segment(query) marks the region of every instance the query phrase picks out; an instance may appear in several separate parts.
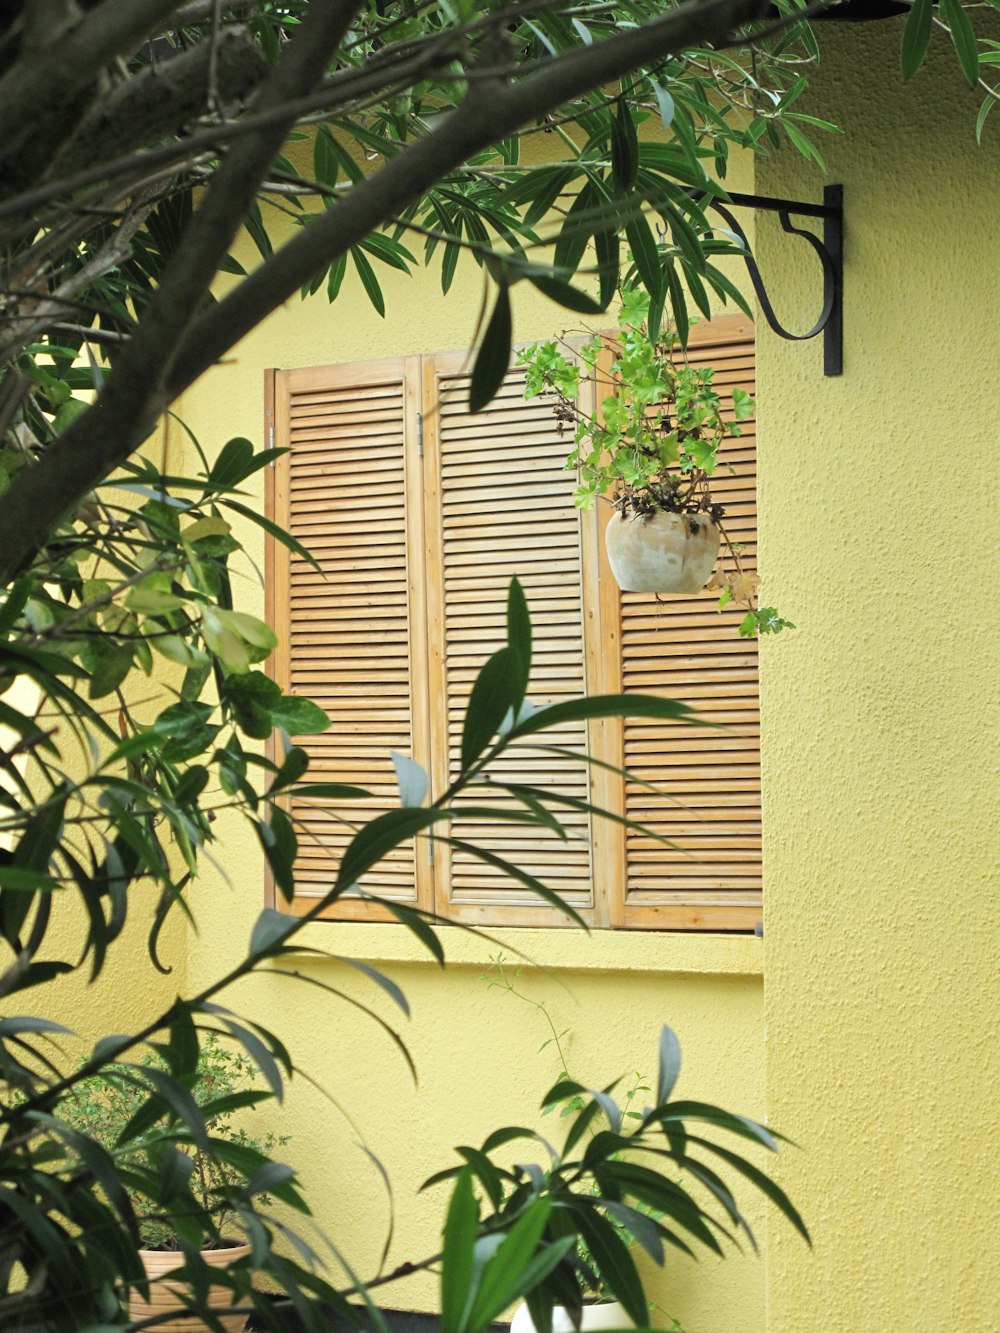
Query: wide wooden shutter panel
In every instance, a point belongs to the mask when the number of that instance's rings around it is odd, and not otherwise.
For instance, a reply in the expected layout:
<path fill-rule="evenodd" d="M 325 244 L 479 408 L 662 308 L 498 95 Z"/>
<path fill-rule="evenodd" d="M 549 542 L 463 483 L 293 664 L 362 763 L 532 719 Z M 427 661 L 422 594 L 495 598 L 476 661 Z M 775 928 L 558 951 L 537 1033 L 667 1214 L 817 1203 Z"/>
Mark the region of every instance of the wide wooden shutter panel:
<path fill-rule="evenodd" d="M 563 466 L 566 450 L 547 402 L 523 400 L 523 373 L 512 370 L 492 404 L 475 416 L 468 411 L 468 380 L 459 357 L 424 358 L 424 417 L 429 603 L 428 629 L 434 786 L 440 792 L 458 771 L 462 724 L 473 679 L 485 660 L 506 641 L 505 613 L 508 584 L 515 575 L 523 585 L 533 620 L 533 663 L 529 694 L 535 704 L 549 703 L 586 693 L 579 515 L 570 501 L 575 478 Z M 539 828 L 455 821 L 452 836 L 472 841 L 543 880 L 591 920 L 594 898 L 590 851 L 590 821 L 585 811 L 564 806 L 558 811 L 570 834 L 566 842 Z M 438 910 L 462 921 L 529 924 L 565 923 L 566 915 L 544 904 L 532 891 L 467 852 L 441 848 L 437 864 Z M 506 755 L 492 770 L 501 780 L 558 789 L 570 798 L 586 802 L 591 794 L 587 768 L 557 756 L 518 751 Z M 586 726 L 578 723 L 552 732 L 546 739 L 550 744 L 584 749 Z M 518 810 L 516 801 L 476 791 L 475 801 Z"/>
<path fill-rule="evenodd" d="M 304 910 L 329 888 L 355 825 L 399 803 L 391 750 L 407 754 L 426 748 L 422 641 L 413 628 L 422 613 L 421 534 L 416 449 L 415 363 L 396 360 L 346 368 L 326 367 L 275 374 L 276 443 L 292 449 L 277 465 L 273 481 L 273 515 L 314 555 L 319 569 L 274 543 L 269 581 L 274 621 L 282 631 L 276 674 L 283 687 L 313 699 L 327 711 L 332 725 L 323 735 L 295 739 L 311 754 L 310 781 L 351 783 L 372 791 L 372 800 L 346 803 L 311 801 L 290 806 L 299 837 L 295 910 Z M 415 905 L 429 901 L 429 888 L 412 844 L 393 851 L 360 885 L 372 894 Z M 356 897 L 340 902 L 338 915 L 371 917 L 373 906 Z"/>
<path fill-rule="evenodd" d="M 609 569 L 602 570 L 606 615 L 618 619 L 621 652 L 605 656 L 607 689 L 665 695 L 692 705 L 704 721 L 723 725 L 726 730 L 630 720 L 617 730 L 612 757 L 638 779 L 625 783 L 622 811 L 672 843 L 671 847 L 634 829 L 616 838 L 620 877 L 613 914 L 617 925 L 727 930 L 753 928 L 761 916 L 759 713 L 756 640 L 739 638 L 737 630 L 746 608 L 717 609 L 717 594 L 665 597 L 608 592 Z M 740 558 L 747 573 L 756 569 L 755 468 L 753 421 L 744 423 L 741 437 L 726 444 L 712 490 L 726 510 L 724 524 L 732 541 L 742 543 Z M 689 354 L 693 363 L 715 366 L 715 384 L 728 411 L 734 387 L 754 392 L 753 328 L 749 321 L 729 317 L 694 330 Z"/>

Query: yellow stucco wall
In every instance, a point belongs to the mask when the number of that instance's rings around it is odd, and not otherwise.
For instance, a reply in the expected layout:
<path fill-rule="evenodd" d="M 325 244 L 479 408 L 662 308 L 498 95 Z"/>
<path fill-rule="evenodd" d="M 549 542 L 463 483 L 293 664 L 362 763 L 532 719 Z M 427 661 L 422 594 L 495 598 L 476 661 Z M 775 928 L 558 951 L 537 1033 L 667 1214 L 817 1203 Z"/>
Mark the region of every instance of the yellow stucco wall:
<path fill-rule="evenodd" d="M 772 1120 L 807 1149 L 788 1158 L 784 1179 L 816 1233 L 811 1258 L 775 1227 L 767 1264 L 768 1333 L 895 1333 L 918 1328 L 995 1333 L 1000 1324 L 993 1236 L 998 1082 L 997 757 L 999 623 L 993 594 L 997 518 L 1000 270 L 996 258 L 994 209 L 1000 178 L 996 132 L 978 150 L 972 134 L 978 99 L 965 89 L 953 56 L 938 58 L 906 89 L 899 87 L 897 22 L 824 33 L 825 68 L 805 109 L 840 122 L 847 133 L 824 144 L 832 179 L 844 182 L 847 220 L 845 372 L 841 381 L 819 379 L 819 351 L 758 336 L 762 559 L 770 587 L 799 630 L 762 657 L 765 791 L 767 1097 Z M 807 264 L 773 226 L 759 225 L 761 264 L 802 322 L 814 314 L 805 300 Z M 816 174 L 787 153 L 757 174 L 762 193 L 815 196 Z"/>

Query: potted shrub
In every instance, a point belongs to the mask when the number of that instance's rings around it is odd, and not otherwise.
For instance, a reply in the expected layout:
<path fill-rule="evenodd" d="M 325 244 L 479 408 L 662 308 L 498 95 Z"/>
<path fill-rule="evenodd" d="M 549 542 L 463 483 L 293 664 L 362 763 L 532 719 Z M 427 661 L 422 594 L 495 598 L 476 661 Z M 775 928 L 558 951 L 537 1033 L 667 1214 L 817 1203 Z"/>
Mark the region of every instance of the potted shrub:
<path fill-rule="evenodd" d="M 533 1186 L 558 1201 L 562 1218 L 557 1231 L 573 1240 L 561 1266 L 553 1269 L 550 1290 L 534 1294 L 515 1308 L 510 1333 L 539 1333 L 531 1306 L 543 1323 L 551 1318 L 551 1333 L 590 1333 L 635 1327 L 641 1308 L 632 1301 L 632 1314 L 620 1298 L 629 1294 L 630 1281 L 621 1286 L 622 1275 L 635 1270 L 631 1250 L 638 1242 L 656 1262 L 663 1264 L 663 1240 L 687 1249 L 674 1224 L 689 1229 L 695 1240 L 717 1250 L 710 1231 L 700 1225 L 699 1217 L 713 1225 L 678 1178 L 660 1181 L 654 1173 L 637 1174 L 633 1167 L 644 1158 L 629 1158 L 627 1150 L 635 1147 L 654 1157 L 668 1157 L 679 1146 L 678 1175 L 689 1169 L 696 1180 L 703 1168 L 684 1159 L 682 1118 L 663 1115 L 680 1065 L 680 1047 L 670 1028 L 661 1034 L 657 1088 L 636 1071 L 616 1099 L 613 1084 L 600 1092 L 587 1088 L 569 1074 L 566 1045 L 572 1029 L 558 1027 L 546 1003 L 522 988 L 523 969 L 498 952 L 482 978 L 488 986 L 535 1009 L 548 1034 L 540 1049 L 551 1049 L 559 1069 L 559 1081 L 543 1103 L 542 1113 L 570 1123 L 563 1155 L 551 1146 L 548 1135 L 540 1140 L 549 1155 L 549 1169 L 534 1174 L 521 1167 L 499 1178 L 491 1200 L 503 1209 L 516 1208 L 525 1195 L 524 1177 L 534 1175 Z M 756 1138 L 754 1123 L 698 1103 L 678 1103 L 680 1108 Z M 590 1145 L 578 1169 L 563 1160 L 572 1145 Z M 664 1146 L 648 1132 L 663 1117 Z M 685 1333 L 676 1318 L 661 1326 L 669 1333 Z M 500 1134 L 483 1145 L 483 1152 L 506 1141 Z M 791 1206 L 782 1198 L 779 1205 L 788 1216 Z M 745 1229 L 742 1219 L 730 1212 L 730 1219 Z M 655 1098 L 655 1111 L 646 1104 Z"/>
<path fill-rule="evenodd" d="M 251 1246 L 240 1232 L 248 1197 L 267 1205 L 269 1197 L 252 1186 L 262 1170 L 277 1183 L 292 1173 L 272 1162 L 271 1153 L 289 1139 L 270 1133 L 252 1137 L 235 1117 L 273 1094 L 253 1085 L 259 1071 L 246 1055 L 210 1034 L 201 1044 L 196 1069 L 188 1081 L 197 1116 L 184 1121 L 183 1106 L 156 1105 L 157 1073 L 165 1067 L 159 1056 L 148 1056 L 137 1064 L 110 1064 L 102 1074 L 81 1080 L 57 1109 L 61 1122 L 93 1139 L 113 1157 L 119 1178 L 127 1188 L 142 1244 L 139 1253 L 149 1288 L 131 1288 L 128 1311 L 132 1322 L 157 1317 L 156 1327 L 171 1333 L 187 1333 L 205 1328 L 203 1320 L 190 1314 L 188 1300 L 195 1280 L 188 1281 L 193 1260 L 208 1291 L 204 1302 L 217 1311 L 235 1304 L 232 1286 L 213 1283 L 209 1270 L 228 1267 L 250 1256 Z M 219 1323 L 232 1333 L 244 1328 L 244 1314 L 219 1314 Z"/>
<path fill-rule="evenodd" d="M 557 1304 L 552 1309 L 552 1333 L 574 1333 L 577 1328 L 583 1333 L 600 1333 L 604 1330 L 617 1330 L 635 1327 L 635 1322 L 620 1301 L 615 1298 L 585 1240 L 577 1234 L 574 1249 L 574 1259 L 582 1304 L 576 1310 L 576 1323 L 569 1307 Z M 527 1300 L 517 1306 L 511 1320 L 510 1333 L 538 1333 Z M 606 1217 L 624 1246 L 631 1248 L 635 1238 L 625 1225 L 612 1215 Z M 584 1101 L 576 1095 L 563 1106 L 562 1114 L 584 1109 Z M 649 1216 L 659 1216 L 657 1210 L 649 1210 Z"/>
<path fill-rule="evenodd" d="M 782 1189 L 739 1150 L 745 1142 L 776 1152 L 781 1136 L 759 1123 L 710 1104 L 673 1095 L 681 1064 L 677 1036 L 665 1026 L 660 1034 L 657 1076 L 650 1103 L 630 1113 L 613 1098 L 615 1083 L 595 1089 L 564 1077 L 547 1094 L 542 1107 L 571 1107 L 562 1147 L 524 1125 L 495 1130 L 477 1147 L 459 1147 L 462 1164 L 433 1175 L 424 1185 L 455 1181 L 444 1229 L 441 1265 L 443 1293 L 459 1272 L 470 1286 L 461 1311 L 447 1310 L 446 1326 L 462 1332 L 462 1311 L 471 1309 L 467 1326 L 480 1327 L 522 1296 L 528 1313 L 517 1317 L 519 1332 L 551 1333 L 563 1312 L 573 1328 L 584 1327 L 585 1299 L 596 1277 L 623 1308 L 598 1315 L 618 1328 L 650 1328 L 649 1306 L 629 1244 L 633 1239 L 659 1267 L 665 1263 L 668 1246 L 692 1255 L 702 1248 L 720 1256 L 742 1236 L 756 1248 L 753 1233 L 719 1167 L 759 1188 L 808 1243 L 807 1227 Z"/>
<path fill-rule="evenodd" d="M 715 576 L 721 606 L 733 600 L 747 605 L 751 615 L 740 633 L 783 628 L 772 608 L 758 614 L 755 599 L 757 580 L 743 569 L 738 546 L 730 541 L 724 527 L 724 507 L 711 496 L 711 480 L 719 465 L 719 450 L 725 439 L 740 435 L 740 422 L 754 413 L 754 401 L 744 389 L 733 390 L 734 422 L 724 418 L 711 367 L 693 366 L 670 333 L 651 338 L 647 326 L 648 296 L 626 287 L 616 335 L 595 335 L 577 349 L 553 341 L 533 344 L 517 355 L 526 372 L 526 396 L 551 396 L 560 430 L 573 432 L 566 465 L 579 471 L 574 502 L 586 511 L 600 498 L 609 500 L 614 510 L 605 533 L 611 570 L 623 591 L 694 595 L 709 584 L 721 544 L 729 554 L 733 573 Z M 588 380 L 596 386 L 597 409 L 591 414 L 580 407 L 580 387 Z"/>

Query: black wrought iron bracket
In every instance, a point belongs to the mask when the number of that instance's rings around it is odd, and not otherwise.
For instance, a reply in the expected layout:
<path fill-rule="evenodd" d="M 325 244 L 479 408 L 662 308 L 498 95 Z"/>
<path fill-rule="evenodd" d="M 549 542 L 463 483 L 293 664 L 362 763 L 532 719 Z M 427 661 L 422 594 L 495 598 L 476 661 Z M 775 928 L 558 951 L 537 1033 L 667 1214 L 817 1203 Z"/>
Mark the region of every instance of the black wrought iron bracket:
<path fill-rule="evenodd" d="M 720 215 L 741 243 L 750 279 L 762 311 L 770 327 L 780 336 L 789 340 L 807 340 L 824 333 L 824 375 L 829 376 L 841 375 L 843 368 L 843 188 L 840 184 L 825 186 L 822 205 L 730 192 L 726 204 L 710 196 L 701 196 L 700 202 Z M 794 333 L 785 328 L 777 318 L 745 232 L 731 211 L 730 206 L 776 211 L 784 232 L 804 238 L 818 254 L 823 268 L 823 306 L 817 321 L 806 333 Z M 819 219 L 823 222 L 822 239 L 809 230 L 793 225 L 792 216 Z"/>

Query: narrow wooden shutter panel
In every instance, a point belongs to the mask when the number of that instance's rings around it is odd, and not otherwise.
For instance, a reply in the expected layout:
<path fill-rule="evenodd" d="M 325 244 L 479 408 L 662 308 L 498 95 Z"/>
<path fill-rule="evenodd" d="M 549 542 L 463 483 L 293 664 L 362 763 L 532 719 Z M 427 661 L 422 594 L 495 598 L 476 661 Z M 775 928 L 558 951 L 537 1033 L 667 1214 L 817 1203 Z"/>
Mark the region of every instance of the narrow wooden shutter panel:
<path fill-rule="evenodd" d="M 624 863 L 616 925 L 727 930 L 753 928 L 761 912 L 759 731 L 756 640 L 740 639 L 736 630 L 746 608 L 718 612 L 714 595 L 704 592 L 696 597 L 657 597 L 641 594 L 619 595 L 620 661 L 606 687 L 675 697 L 696 707 L 702 720 L 725 725 L 726 731 L 676 724 L 628 720 L 620 730 L 611 752 L 638 780 L 625 783 L 623 811 L 672 843 L 672 848 L 633 829 L 618 836 L 617 846 Z M 723 456 L 736 470 L 718 469 L 712 490 L 726 508 L 725 525 L 731 539 L 744 545 L 740 557 L 748 573 L 756 566 L 753 422 L 746 422 L 740 439 L 727 443 Z M 716 367 L 715 382 L 726 404 L 734 387 L 753 392 L 753 331 L 749 321 L 728 317 L 697 329 L 692 337 L 691 360 Z M 605 565 L 601 579 L 612 577 Z"/>
<path fill-rule="evenodd" d="M 318 736 L 295 739 L 310 754 L 309 780 L 357 784 L 372 791 L 372 800 L 346 803 L 310 801 L 290 805 L 299 840 L 295 910 L 304 910 L 330 887 L 353 827 L 399 802 L 390 751 L 426 753 L 425 712 L 416 688 L 423 660 L 421 636 L 410 633 L 414 609 L 422 615 L 422 570 L 418 568 L 422 543 L 416 451 L 415 366 L 399 359 L 348 367 L 323 367 L 277 374 L 277 442 L 292 449 L 280 462 L 274 490 L 274 515 L 315 557 L 321 569 L 275 546 L 274 615 L 286 644 L 276 672 L 284 689 L 316 700 L 331 717 L 331 729 Z M 367 892 L 413 905 L 424 905 L 430 888 L 412 844 L 395 849 L 362 883 Z M 381 913 L 354 896 L 337 903 L 335 915 L 372 917 Z"/>
<path fill-rule="evenodd" d="M 534 624 L 533 666 L 529 694 L 534 702 L 552 702 L 586 692 L 579 520 L 570 498 L 575 479 L 563 467 L 567 444 L 559 437 L 548 402 L 523 400 L 523 374 L 512 371 L 494 402 L 474 416 L 467 409 L 468 381 L 458 357 L 425 358 L 424 387 L 428 512 L 429 632 L 435 789 L 440 791 L 457 770 L 462 722 L 473 678 L 488 656 L 504 643 L 506 591 L 514 574 L 523 584 Z M 593 898 L 587 814 L 567 809 L 562 817 L 573 835 L 566 843 L 539 829 L 455 823 L 453 835 L 475 841 L 551 885 L 592 920 Z M 566 917 L 499 872 L 464 853 L 443 851 L 438 866 L 438 910 L 458 920 L 483 923 L 564 924 Z M 544 786 L 554 783 L 573 797 L 589 800 L 590 784 L 586 769 L 560 757 L 517 753 L 496 768 L 508 780 Z M 583 748 L 586 728 L 576 724 L 551 735 L 552 743 Z M 512 804 L 478 791 L 476 803 Z"/>

